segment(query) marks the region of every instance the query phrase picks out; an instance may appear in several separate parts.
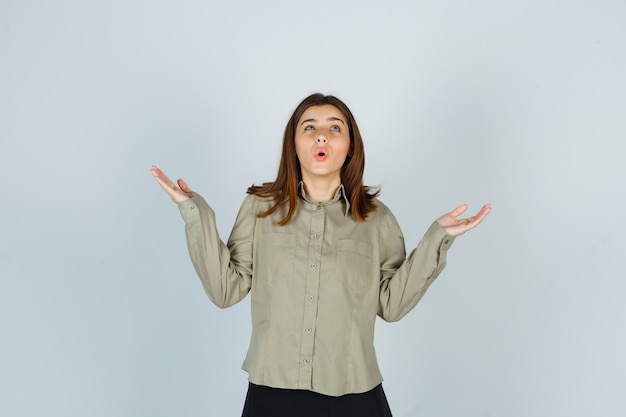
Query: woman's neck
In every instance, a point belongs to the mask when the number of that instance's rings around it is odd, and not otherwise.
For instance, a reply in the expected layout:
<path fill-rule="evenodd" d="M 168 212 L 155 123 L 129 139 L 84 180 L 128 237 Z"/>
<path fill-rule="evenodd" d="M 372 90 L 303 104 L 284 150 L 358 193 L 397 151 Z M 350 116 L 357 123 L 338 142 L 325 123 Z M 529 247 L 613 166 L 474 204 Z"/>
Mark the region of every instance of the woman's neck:
<path fill-rule="evenodd" d="M 321 203 L 333 199 L 337 190 L 341 184 L 340 178 L 327 181 L 320 180 L 314 181 L 303 180 L 305 192 L 312 200 Z"/>

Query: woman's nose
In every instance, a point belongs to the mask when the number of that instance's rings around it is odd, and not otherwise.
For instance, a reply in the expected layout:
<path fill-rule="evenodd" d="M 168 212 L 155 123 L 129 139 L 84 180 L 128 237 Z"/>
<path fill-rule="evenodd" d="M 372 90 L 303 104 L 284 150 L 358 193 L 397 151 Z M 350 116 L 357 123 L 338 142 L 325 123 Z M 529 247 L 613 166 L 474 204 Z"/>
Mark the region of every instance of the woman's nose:
<path fill-rule="evenodd" d="M 317 136 L 317 142 L 320 143 L 326 143 L 327 141 L 327 139 L 325 135 L 321 134 Z"/>

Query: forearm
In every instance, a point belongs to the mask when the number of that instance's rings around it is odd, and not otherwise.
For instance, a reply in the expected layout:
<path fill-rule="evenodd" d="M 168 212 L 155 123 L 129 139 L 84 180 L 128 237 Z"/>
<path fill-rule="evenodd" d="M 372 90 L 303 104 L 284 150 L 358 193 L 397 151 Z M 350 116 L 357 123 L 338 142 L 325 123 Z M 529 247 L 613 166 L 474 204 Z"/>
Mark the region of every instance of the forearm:
<path fill-rule="evenodd" d="M 395 271 L 385 271 L 381 282 L 380 295 L 379 316 L 388 321 L 396 321 L 400 319 L 415 307 L 426 291 L 445 267 L 447 252 L 455 238 L 446 233 L 437 223 L 433 223 L 417 246 Z"/>
<path fill-rule="evenodd" d="M 249 291 L 251 280 L 251 254 L 237 249 L 242 244 L 234 245 L 233 250 L 226 246 L 220 238 L 217 229 L 214 212 L 202 197 L 198 195 L 177 205 L 185 222 L 185 229 L 189 254 L 195 269 L 209 298 L 218 306 L 224 308 L 232 305 L 244 298 Z M 246 262 L 246 257 L 250 257 L 250 262 Z"/>

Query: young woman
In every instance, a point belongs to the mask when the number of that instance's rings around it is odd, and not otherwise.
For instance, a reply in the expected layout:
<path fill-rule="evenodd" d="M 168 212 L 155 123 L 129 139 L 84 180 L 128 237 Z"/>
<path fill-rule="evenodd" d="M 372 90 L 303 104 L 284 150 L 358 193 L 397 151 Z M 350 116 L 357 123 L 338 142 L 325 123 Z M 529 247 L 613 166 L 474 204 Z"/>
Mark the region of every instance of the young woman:
<path fill-rule="evenodd" d="M 284 133 L 281 158 L 276 181 L 249 188 L 227 244 L 219 239 L 214 213 L 202 197 L 192 191 L 182 179 L 174 183 L 157 167 L 152 167 L 153 176 L 179 208 L 186 225 L 188 247 L 193 264 L 210 299 L 219 307 L 228 307 L 238 302 L 251 292 L 252 334 L 250 346 L 242 368 L 249 373 L 249 387 L 243 411 L 243 417 L 342 416 L 377 417 L 392 416 L 382 388 L 373 342 L 376 315 L 387 321 L 397 321 L 412 309 L 445 266 L 447 251 L 455 237 L 477 226 L 492 209 L 487 204 L 474 216 L 457 220 L 468 206 L 462 205 L 433 223 L 415 250 L 407 258 L 400 228 L 392 213 L 363 182 L 364 160 L 363 144 L 355 119 L 346 105 L 336 97 L 313 94 L 300 103 L 289 120 Z"/>

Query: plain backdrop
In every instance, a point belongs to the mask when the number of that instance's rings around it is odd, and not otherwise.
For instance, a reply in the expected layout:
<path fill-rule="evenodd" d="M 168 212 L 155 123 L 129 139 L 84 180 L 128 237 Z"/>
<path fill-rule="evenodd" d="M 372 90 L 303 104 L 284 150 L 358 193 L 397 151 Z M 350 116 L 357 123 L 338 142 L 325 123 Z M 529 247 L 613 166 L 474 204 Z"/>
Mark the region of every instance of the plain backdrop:
<path fill-rule="evenodd" d="M 434 1 L 156 1 L 0 0 L 0 416 L 97 417 L 240 416 L 247 385 L 246 374 L 240 369 L 250 337 L 249 299 L 227 310 L 217 309 L 205 296 L 187 255 L 182 218 L 148 171 L 153 163 L 175 178 L 182 177 L 214 206 L 222 237 L 226 240 L 247 186 L 275 178 L 284 126 L 297 103 L 313 91 L 337 95 L 352 107 L 367 147 L 365 183 L 382 187 L 381 199 L 393 210 L 403 229 L 408 250 L 413 248 L 434 219 L 465 201 L 473 213 L 490 201 L 494 211 L 479 228 L 457 239 L 449 253 L 449 265 L 413 312 L 397 324 L 377 323 L 376 348 L 394 416 L 485 417 L 626 416 L 625 276 L 621 261 L 626 254 L 624 211 L 626 174 L 626 3 L 620 0 Z"/>

